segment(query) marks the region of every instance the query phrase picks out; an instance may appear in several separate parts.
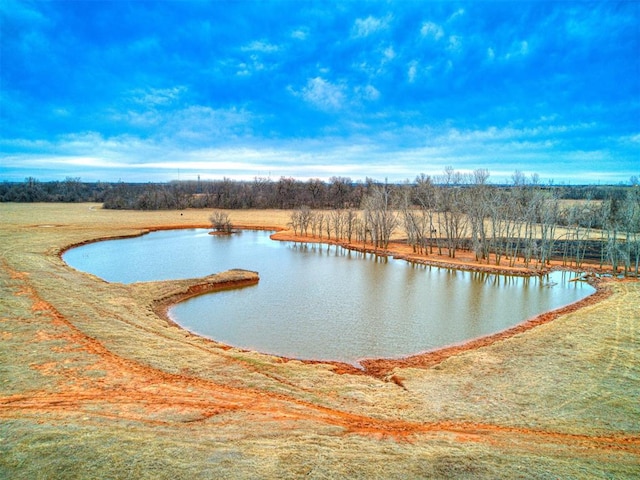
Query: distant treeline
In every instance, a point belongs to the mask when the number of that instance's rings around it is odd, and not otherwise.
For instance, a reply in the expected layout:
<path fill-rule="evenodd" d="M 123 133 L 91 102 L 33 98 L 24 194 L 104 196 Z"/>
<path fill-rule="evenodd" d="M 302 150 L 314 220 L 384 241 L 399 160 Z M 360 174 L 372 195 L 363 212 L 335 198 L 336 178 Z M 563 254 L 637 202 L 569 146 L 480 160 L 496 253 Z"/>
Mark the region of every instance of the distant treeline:
<path fill-rule="evenodd" d="M 0 182 L 0 202 L 101 202 L 108 209 L 159 210 L 194 208 L 249 209 L 291 209 L 304 205 L 314 209 L 359 208 L 372 186 L 381 184 L 371 179 L 355 182 L 345 177 L 333 177 L 327 182 L 316 179 L 301 181 L 284 177 L 277 180 L 258 178 L 252 181 L 235 181 L 228 179 L 208 181 L 174 181 L 165 183 L 82 182 L 80 178 L 67 178 L 62 181 L 41 182 L 31 176 L 23 182 Z M 534 176 L 527 184 L 550 191 L 559 199 L 587 200 L 602 200 L 623 195 L 628 186 L 599 186 L 595 185 L 573 186 L 542 186 L 537 184 Z M 461 175 L 455 187 L 470 187 L 474 181 L 472 175 Z M 524 177 L 516 171 L 513 184 L 491 186 L 496 189 L 509 189 L 523 181 Z M 413 188 L 422 174 L 413 184 L 409 182 L 393 185 L 396 190 Z M 443 178 L 429 177 L 435 185 L 448 186 Z"/>
<path fill-rule="evenodd" d="M 115 184 L 104 183 L 100 182 L 89 183 L 83 182 L 78 178 L 67 178 L 63 181 L 42 182 L 33 177 L 29 177 L 23 182 L 4 182 L 0 183 L 0 202 L 103 202 L 106 194 Z"/>
<path fill-rule="evenodd" d="M 68 177 L 65 181 L 42 183 L 30 177 L 23 183 L 0 183 L 0 200 L 23 202 L 100 202 L 109 209 L 159 210 L 193 208 L 229 209 L 292 209 L 290 226 L 297 232 L 322 238 L 350 241 L 354 239 L 385 249 L 392 235 L 402 230 L 415 252 L 432 254 L 436 250 L 454 258 L 458 249 L 473 251 L 479 261 L 514 264 L 519 259 L 543 268 L 553 259 L 561 257 L 565 265 L 581 267 L 584 261 L 595 261 L 637 276 L 640 269 L 640 187 L 635 176 L 628 186 L 557 186 L 540 184 L 536 175 L 530 177 L 515 171 L 510 185 L 494 185 L 488 182 L 489 172 L 481 168 L 470 174 L 455 171 L 449 166 L 441 176 L 420 175 L 412 182 L 390 184 L 373 181 L 353 182 L 348 178 L 335 177 L 326 182 L 319 180 L 300 181 L 283 177 L 276 181 L 260 178 L 250 181 L 179 181 L 162 184 L 86 183 Z"/>

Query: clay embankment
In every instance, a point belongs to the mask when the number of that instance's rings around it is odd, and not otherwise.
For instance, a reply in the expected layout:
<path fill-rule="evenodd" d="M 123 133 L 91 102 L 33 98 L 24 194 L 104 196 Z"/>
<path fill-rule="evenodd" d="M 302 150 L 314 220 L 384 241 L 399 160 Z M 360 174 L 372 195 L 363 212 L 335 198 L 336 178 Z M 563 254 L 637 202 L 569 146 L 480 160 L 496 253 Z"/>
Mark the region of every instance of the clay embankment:
<path fill-rule="evenodd" d="M 152 308 L 158 315 L 173 323 L 167 313 L 169 308 L 173 305 L 180 302 L 199 295 L 225 290 L 245 287 L 257 284 L 259 281 L 259 273 L 240 269 L 234 269 L 224 272 L 208 276 L 201 279 L 171 281 L 166 283 L 172 285 L 171 289 L 163 294 L 161 298 L 154 300 Z"/>
<path fill-rule="evenodd" d="M 547 274 L 555 269 L 561 269 L 578 270 L 582 272 L 592 272 L 607 273 L 607 269 L 599 269 L 596 265 L 586 264 L 579 268 L 566 267 L 559 261 L 553 261 L 542 267 L 533 262 L 526 266 L 523 261 L 519 260 L 508 266 L 504 260 L 499 264 L 491 263 L 495 260 L 491 257 L 489 262 L 476 260 L 473 252 L 457 249 L 455 258 L 450 257 L 446 248 L 441 249 L 441 255 L 435 248 L 433 253 L 420 254 L 413 251 L 412 247 L 400 241 L 391 241 L 386 249 L 372 247 L 371 243 L 340 241 L 300 235 L 296 235 L 289 231 L 279 231 L 270 237 L 275 240 L 308 243 L 320 243 L 340 246 L 352 250 L 372 254 L 391 257 L 422 265 L 484 273 L 495 274 L 525 276 L 538 276 Z"/>

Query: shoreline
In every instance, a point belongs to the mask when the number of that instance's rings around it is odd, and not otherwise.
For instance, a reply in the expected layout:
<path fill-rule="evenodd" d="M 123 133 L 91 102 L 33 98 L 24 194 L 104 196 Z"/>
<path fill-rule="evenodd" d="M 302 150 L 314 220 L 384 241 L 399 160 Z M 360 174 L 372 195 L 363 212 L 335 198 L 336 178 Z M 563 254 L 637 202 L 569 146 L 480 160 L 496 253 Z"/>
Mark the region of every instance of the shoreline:
<path fill-rule="evenodd" d="M 364 358 L 357 361 L 361 368 L 348 363 L 339 361 L 300 359 L 259 352 L 255 352 L 277 358 L 284 362 L 294 361 L 309 365 L 330 365 L 335 374 L 367 375 L 387 381 L 392 381 L 402 387 L 402 379 L 392 372 L 397 368 L 430 368 L 455 355 L 484 347 L 512 337 L 554 320 L 559 317 L 597 303 L 609 297 L 612 292 L 604 280 L 591 276 L 586 279 L 597 291 L 578 301 L 538 315 L 505 330 L 452 345 L 399 358 Z M 234 230 L 251 230 L 274 231 L 270 238 L 275 241 L 287 241 L 301 243 L 318 243 L 337 246 L 359 252 L 391 257 L 395 259 L 429 266 L 498 275 L 527 276 L 542 276 L 556 270 L 567 270 L 579 273 L 576 269 L 559 266 L 541 271 L 533 271 L 518 267 L 505 267 L 489 265 L 472 265 L 464 262 L 446 261 L 407 255 L 392 249 L 378 250 L 344 242 L 293 235 L 287 230 L 281 227 L 256 227 L 249 225 L 236 225 Z M 176 290 L 153 301 L 151 307 L 156 314 L 171 325 L 177 326 L 189 334 L 213 343 L 226 350 L 234 348 L 239 351 L 254 352 L 193 333 L 174 321 L 168 314 L 169 309 L 178 303 L 197 296 L 218 291 L 254 285 L 259 282 L 259 272 L 235 269 L 196 279 L 174 281 L 180 284 Z M 147 228 L 140 233 L 87 241 L 67 247 L 60 252 L 60 256 L 70 248 L 108 239 L 129 238 L 143 235 L 150 232 L 176 229 L 173 225 Z M 237 280 L 216 279 L 233 272 L 238 273 L 253 274 L 256 278 Z M 202 228 L 207 229 L 211 226 L 189 225 L 177 229 Z M 398 243 L 391 242 L 392 247 Z M 580 269 L 583 273 L 589 270 Z"/>
<path fill-rule="evenodd" d="M 368 374 L 378 378 L 385 378 L 397 368 L 430 368 L 446 360 L 451 357 L 465 352 L 482 348 L 526 332 L 539 326 L 551 322 L 564 315 L 575 312 L 585 307 L 599 303 L 607 298 L 612 294 L 612 290 L 606 286 L 605 282 L 600 281 L 589 283 L 597 289 L 594 293 L 578 301 L 550 311 L 542 313 L 510 328 L 490 335 L 479 337 L 457 344 L 397 359 L 364 359 L 359 362 Z M 393 375 L 390 379 L 395 382 L 402 381 Z"/>
<path fill-rule="evenodd" d="M 464 250 L 458 250 L 455 258 L 434 253 L 428 254 L 421 254 L 409 251 L 411 247 L 398 241 L 391 241 L 386 249 L 379 249 L 360 242 L 351 242 L 292 234 L 289 230 L 281 229 L 273 229 L 278 231 L 271 236 L 272 240 L 283 241 L 288 241 L 300 243 L 316 243 L 328 245 L 335 245 L 349 250 L 397 259 L 417 264 L 442 268 L 482 273 L 528 277 L 535 276 L 543 276 L 558 270 L 597 275 L 612 274 L 608 269 L 599 267 L 593 264 L 586 263 L 579 267 L 568 265 L 563 265 L 561 261 L 551 261 L 548 266 L 541 269 L 531 266 L 525 266 L 522 262 L 518 262 L 513 266 L 480 262 L 472 258 L 474 253 Z"/>

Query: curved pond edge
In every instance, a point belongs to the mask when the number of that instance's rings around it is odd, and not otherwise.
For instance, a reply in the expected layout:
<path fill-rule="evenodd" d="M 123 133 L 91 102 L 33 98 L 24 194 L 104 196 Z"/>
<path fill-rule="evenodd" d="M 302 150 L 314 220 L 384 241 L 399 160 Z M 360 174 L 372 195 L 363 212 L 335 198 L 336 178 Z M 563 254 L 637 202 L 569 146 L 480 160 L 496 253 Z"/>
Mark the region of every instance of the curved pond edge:
<path fill-rule="evenodd" d="M 577 311 L 585 307 L 596 304 L 611 296 L 612 290 L 608 285 L 609 280 L 592 278 L 587 282 L 595 288 L 595 292 L 578 301 L 550 311 L 542 313 L 523 322 L 500 332 L 468 340 L 462 343 L 425 352 L 398 359 L 364 359 L 359 362 L 369 375 L 379 378 L 388 378 L 395 368 L 427 368 L 435 366 L 448 358 L 464 352 L 485 347 L 523 333 L 534 328 L 552 321 L 560 317 Z M 401 379 L 393 375 L 390 380 L 401 384 Z"/>
<path fill-rule="evenodd" d="M 61 248 L 57 252 L 57 256 L 64 261 L 61 257 L 69 250 L 79 247 L 103 241 L 126 239 L 140 237 L 150 233 L 158 231 L 179 230 L 202 229 L 211 229 L 211 224 L 192 224 L 188 225 L 170 225 L 141 228 L 132 227 L 133 232 L 129 233 L 101 236 L 69 244 Z M 282 227 L 276 227 L 248 226 L 234 226 L 234 230 L 245 230 L 268 231 L 278 232 L 284 230 Z M 124 230 L 122 227 L 118 230 Z"/>
<path fill-rule="evenodd" d="M 181 280 L 172 280 L 160 282 L 150 282 L 153 283 L 162 283 L 169 284 L 174 287 L 160 297 L 153 299 L 150 306 L 156 314 L 171 324 L 187 331 L 183 326 L 172 320 L 168 314 L 169 309 L 176 304 L 197 296 L 225 290 L 242 288 L 255 285 L 259 283 L 259 276 L 258 272 L 241 269 L 233 269 L 200 278 Z M 191 332 L 190 333 L 209 340 L 211 340 L 207 338 Z M 222 343 L 212 340 L 219 344 Z"/>
<path fill-rule="evenodd" d="M 433 367 L 451 357 L 464 352 L 485 347 L 523 333 L 536 327 L 550 322 L 564 315 L 575 312 L 587 306 L 593 305 L 608 298 L 613 292 L 607 283 L 615 280 L 591 278 L 589 282 L 597 291 L 578 301 L 550 311 L 542 313 L 521 323 L 502 331 L 485 336 L 475 338 L 456 344 L 399 358 L 362 359 L 358 361 L 360 368 L 348 363 L 336 361 L 299 359 L 265 353 L 225 344 L 214 339 L 196 334 L 186 329 L 172 319 L 168 313 L 172 306 L 195 296 L 235 288 L 240 288 L 258 283 L 258 273 L 244 270 L 231 270 L 220 274 L 214 274 L 199 282 L 198 279 L 180 281 L 192 283 L 185 288 L 176 290 L 160 298 L 153 300 L 151 307 L 156 314 L 170 324 L 176 326 L 193 335 L 226 350 L 257 353 L 284 363 L 294 361 L 310 365 L 331 365 L 334 373 L 341 374 L 367 375 L 395 383 L 402 387 L 402 378 L 393 372 L 398 368 L 417 368 L 424 369 Z M 231 272 L 238 272 L 252 277 L 239 281 L 218 280 L 217 277 Z"/>
<path fill-rule="evenodd" d="M 337 361 L 313 360 L 290 358 L 232 346 L 190 331 L 171 319 L 167 312 L 173 305 L 194 297 L 223 290 L 241 288 L 257 284 L 259 280 L 259 273 L 238 268 L 200 278 L 151 282 L 156 284 L 167 283 L 175 284 L 175 288 L 166 294 L 152 300 L 149 306 L 157 316 L 169 324 L 178 327 L 188 333 L 224 349 L 257 353 L 281 362 L 294 361 L 310 365 L 330 365 L 335 374 L 367 375 L 387 381 L 391 381 L 402 387 L 402 378 L 394 373 L 395 368 L 431 368 L 451 357 L 467 351 L 478 349 L 512 337 L 606 299 L 613 293 L 607 283 L 614 280 L 592 275 L 579 278 L 595 288 L 595 292 L 578 301 L 538 315 L 505 330 L 452 345 L 399 358 L 367 358 L 359 360 L 360 367 Z M 290 235 L 277 235 L 289 230 L 281 227 L 272 227 L 234 226 L 236 230 L 256 230 L 277 232 L 269 237 L 275 241 L 287 241 L 299 243 L 318 243 L 337 246 L 347 249 L 439 268 L 513 276 L 543 276 L 557 270 L 571 271 L 583 275 L 585 271 L 594 271 L 597 269 L 576 269 L 564 267 L 554 267 L 541 270 L 505 270 L 498 266 L 486 265 L 478 266 L 461 263 L 441 262 L 394 253 L 392 249 L 384 250 L 358 246 L 344 242 Z M 133 233 L 93 238 L 68 245 L 58 250 L 57 255 L 67 267 L 73 269 L 62 257 L 65 252 L 73 248 L 102 241 L 139 237 L 154 231 L 200 229 L 209 229 L 210 225 L 200 225 L 160 226 L 138 229 Z M 91 273 L 78 271 L 87 275 Z"/>

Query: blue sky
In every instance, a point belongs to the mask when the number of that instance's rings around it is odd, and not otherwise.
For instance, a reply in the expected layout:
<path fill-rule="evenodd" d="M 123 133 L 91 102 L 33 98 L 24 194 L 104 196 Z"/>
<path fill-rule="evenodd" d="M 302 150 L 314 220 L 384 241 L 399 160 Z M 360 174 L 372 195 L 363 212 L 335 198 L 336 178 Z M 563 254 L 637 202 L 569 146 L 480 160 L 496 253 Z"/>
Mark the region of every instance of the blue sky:
<path fill-rule="evenodd" d="M 640 175 L 640 1 L 606 2 L 544 1 L 529 2 L 323 1 L 75 1 L 53 2 L 2 0 L 0 42 L 0 180 L 19 181 L 30 175 L 44 181 L 78 177 L 85 181 L 161 181 L 216 178 L 251 179 L 258 177 L 330 178 L 334 176 L 395 181 L 412 180 L 420 173 L 439 175 L 447 165 L 464 172 L 486 167 L 495 183 L 506 181 L 515 170 L 538 174 L 543 183 L 626 183 L 632 175 Z"/>

